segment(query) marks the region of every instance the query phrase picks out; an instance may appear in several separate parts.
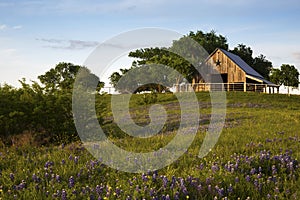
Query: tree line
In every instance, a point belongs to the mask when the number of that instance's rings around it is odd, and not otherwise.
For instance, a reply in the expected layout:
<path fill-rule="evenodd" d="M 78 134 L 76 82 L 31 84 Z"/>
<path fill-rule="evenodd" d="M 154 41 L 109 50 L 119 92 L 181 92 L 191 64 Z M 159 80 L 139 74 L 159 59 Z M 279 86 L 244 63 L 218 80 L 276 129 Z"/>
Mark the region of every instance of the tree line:
<path fill-rule="evenodd" d="M 204 31 L 191 32 L 178 40 L 174 40 L 170 48 L 156 48 L 156 47 L 140 49 L 129 53 L 129 56 L 135 59 L 130 68 L 123 68 L 116 72 L 113 72 L 110 77 L 110 83 L 115 89 L 121 93 L 126 93 L 132 90 L 132 88 L 139 88 L 132 92 L 149 91 L 153 91 L 160 92 L 165 91 L 174 84 L 178 84 L 184 80 L 191 82 L 192 79 L 197 72 L 196 68 L 199 67 L 192 64 L 185 59 L 174 53 L 174 51 L 187 55 L 191 58 L 190 61 L 197 60 L 198 63 L 204 62 L 203 58 L 206 56 L 203 53 L 193 49 L 191 42 L 186 38 L 191 38 L 199 44 L 210 54 L 217 48 L 220 48 L 233 53 L 241 58 L 250 66 L 266 79 L 276 84 L 288 86 L 297 87 L 299 82 L 298 78 L 299 74 L 298 70 L 293 65 L 283 64 L 280 69 L 274 68 L 272 62 L 269 60 L 262 54 L 258 56 L 254 57 L 252 48 L 243 44 L 239 44 L 231 50 L 229 49 L 229 45 L 226 37 L 213 31 L 205 33 Z M 146 85 L 140 84 L 149 79 L 149 76 L 155 76 L 159 83 L 155 84 L 148 84 Z M 184 76 L 177 77 L 173 74 L 169 72 L 166 66 L 176 70 Z M 143 69 L 143 73 L 139 73 L 139 76 L 128 75 L 130 70 L 136 70 Z M 162 65 L 160 70 L 156 68 L 152 67 L 153 64 Z M 142 87 L 138 87 L 139 84 L 144 86 Z M 189 56 L 187 52 L 193 52 L 189 54 Z M 146 69 L 142 68 L 146 65 Z"/>
<path fill-rule="evenodd" d="M 40 83 L 33 81 L 31 84 L 27 83 L 25 79 L 20 80 L 21 86 L 19 89 L 6 84 L 0 86 L 0 140 L 7 145 L 13 145 L 13 138 L 15 135 L 27 132 L 38 142 L 38 145 L 46 145 L 52 143 L 72 142 L 79 139 L 75 128 L 72 110 L 72 91 L 76 75 L 80 69 L 84 69 L 89 74 L 91 74 L 87 68 L 69 63 L 61 62 L 44 74 L 39 76 L 38 77 Z M 95 93 L 98 106 L 101 106 L 101 98 L 99 93 Z M 104 83 L 99 81 L 97 89 L 99 91 L 104 85 Z M 100 111 L 99 114 L 99 122 L 101 122 Z"/>

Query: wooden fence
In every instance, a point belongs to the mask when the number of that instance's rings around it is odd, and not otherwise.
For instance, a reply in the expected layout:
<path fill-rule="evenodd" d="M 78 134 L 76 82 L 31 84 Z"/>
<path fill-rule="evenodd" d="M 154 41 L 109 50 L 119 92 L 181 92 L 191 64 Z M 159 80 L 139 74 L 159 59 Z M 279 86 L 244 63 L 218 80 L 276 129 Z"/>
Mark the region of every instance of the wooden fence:
<path fill-rule="evenodd" d="M 201 91 L 241 91 L 245 92 L 250 91 L 254 92 L 273 93 L 279 93 L 279 87 L 277 86 L 270 85 L 266 84 L 262 84 L 244 83 L 197 83 L 195 84 L 174 84 L 173 88 L 175 89 L 175 92 L 190 92 L 194 91 L 198 92 Z"/>

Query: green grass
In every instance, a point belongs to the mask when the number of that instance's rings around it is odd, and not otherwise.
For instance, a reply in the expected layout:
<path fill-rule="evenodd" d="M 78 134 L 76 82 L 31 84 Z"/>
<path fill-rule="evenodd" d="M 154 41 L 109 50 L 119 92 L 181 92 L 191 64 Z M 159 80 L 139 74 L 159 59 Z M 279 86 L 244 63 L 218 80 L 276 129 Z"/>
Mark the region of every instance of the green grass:
<path fill-rule="evenodd" d="M 205 134 L 206 121 L 211 111 L 209 93 L 197 93 L 200 107 L 201 119 L 205 121 L 200 128 L 194 141 L 186 153 L 171 165 L 157 171 L 144 174 L 134 174 L 122 172 L 112 169 L 98 162 L 78 143 L 71 144 L 64 147 L 13 147 L 0 149 L 0 168 L 1 172 L 0 181 L 0 199 L 62 199 L 62 191 L 67 192 L 67 199 L 99 199 L 125 199 L 129 197 L 133 199 L 165 199 L 167 195 L 172 199 L 211 199 L 215 198 L 220 199 L 248 199 L 300 199 L 300 167 L 298 163 L 300 156 L 300 138 L 299 134 L 300 126 L 300 96 L 273 95 L 253 93 L 231 92 L 227 94 L 227 112 L 225 126 L 217 143 L 208 155 L 202 159 L 197 156 Z M 174 94 L 159 94 L 156 99 L 167 109 L 168 117 L 168 122 L 160 133 L 150 138 L 134 138 L 128 136 L 118 129 L 116 124 L 111 123 L 112 112 L 108 112 L 104 129 L 110 131 L 109 138 L 117 145 L 129 151 L 138 152 L 145 152 L 154 151 L 163 147 L 174 138 L 180 121 L 180 108 Z M 150 122 L 147 113 L 150 105 L 142 105 L 141 95 L 133 95 L 130 102 L 131 112 L 135 122 L 145 125 Z M 70 186 L 68 181 L 72 175 L 75 180 L 74 185 Z M 105 101 L 109 110 L 110 95 L 107 95 Z M 101 194 L 96 192 L 96 186 L 103 187 Z M 46 167 L 44 166 L 49 160 L 55 164 Z M 24 188 L 20 187 L 22 180 L 26 182 Z M 33 179 L 34 173 L 40 179 Z M 228 170 L 228 166 L 232 166 L 232 170 Z M 14 179 L 10 178 L 12 172 Z M 60 180 L 56 180 L 58 174 Z M 78 162 L 74 161 L 78 158 Z"/>

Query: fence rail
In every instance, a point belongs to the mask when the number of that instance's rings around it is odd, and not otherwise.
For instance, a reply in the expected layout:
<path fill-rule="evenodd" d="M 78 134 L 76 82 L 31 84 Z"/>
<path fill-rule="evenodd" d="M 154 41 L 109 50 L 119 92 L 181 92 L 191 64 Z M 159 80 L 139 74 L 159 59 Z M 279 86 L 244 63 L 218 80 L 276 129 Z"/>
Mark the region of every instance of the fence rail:
<path fill-rule="evenodd" d="M 271 93 L 275 93 L 275 88 L 277 94 L 279 91 L 279 87 L 266 84 L 262 84 L 244 83 L 196 83 L 194 84 L 174 84 L 173 88 L 175 88 L 175 92 L 186 92 L 197 91 L 195 92 L 202 91 L 245 91 L 243 92 L 249 91 L 256 92 Z"/>
<path fill-rule="evenodd" d="M 240 83 L 197 83 L 193 84 L 174 84 L 173 87 L 172 91 L 175 92 L 188 92 L 197 91 L 195 92 L 204 91 L 245 91 L 243 92 L 250 91 L 254 92 L 271 93 L 279 93 L 279 87 L 266 84 Z M 105 87 L 101 89 L 101 92 L 104 92 L 110 94 L 118 94 L 113 87 Z"/>

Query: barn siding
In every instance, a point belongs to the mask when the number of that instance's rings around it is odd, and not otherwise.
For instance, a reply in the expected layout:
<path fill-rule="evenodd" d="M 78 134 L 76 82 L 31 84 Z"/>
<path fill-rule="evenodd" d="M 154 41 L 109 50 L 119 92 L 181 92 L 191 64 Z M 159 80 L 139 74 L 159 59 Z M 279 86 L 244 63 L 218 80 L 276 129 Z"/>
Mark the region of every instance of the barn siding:
<path fill-rule="evenodd" d="M 207 62 L 207 63 L 213 67 L 221 74 L 227 74 L 228 79 L 227 83 L 237 83 L 246 82 L 246 73 L 237 65 L 222 52 L 223 51 L 218 50 L 211 56 Z M 220 66 L 216 66 L 216 63 L 218 59 L 221 63 L 220 64 Z"/>

